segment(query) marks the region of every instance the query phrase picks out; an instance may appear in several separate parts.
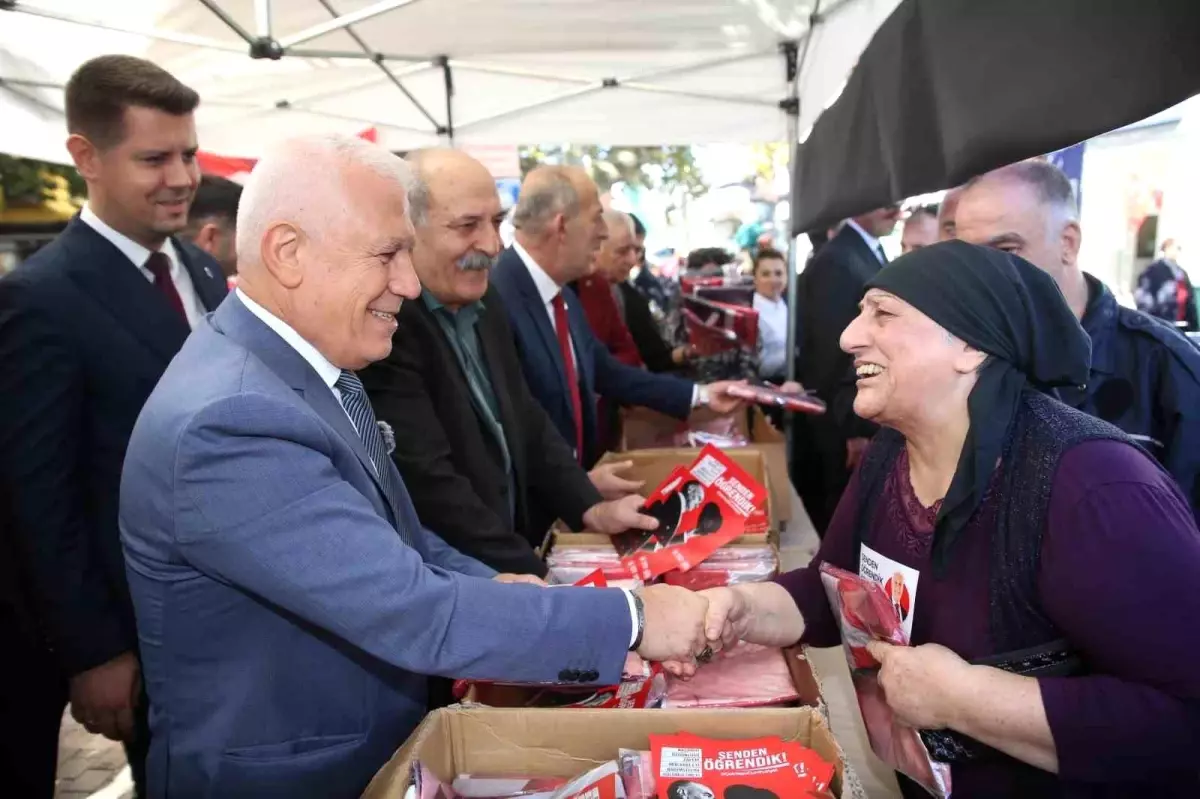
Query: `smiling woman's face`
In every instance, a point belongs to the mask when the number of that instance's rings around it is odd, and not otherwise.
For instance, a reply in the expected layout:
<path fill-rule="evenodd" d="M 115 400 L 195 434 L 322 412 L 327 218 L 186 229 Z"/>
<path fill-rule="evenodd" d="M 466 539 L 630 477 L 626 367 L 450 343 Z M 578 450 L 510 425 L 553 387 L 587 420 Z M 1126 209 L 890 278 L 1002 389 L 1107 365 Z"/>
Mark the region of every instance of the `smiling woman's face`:
<path fill-rule="evenodd" d="M 924 418 L 946 398 L 969 389 L 974 383 L 974 373 L 985 357 L 950 335 L 930 318 L 899 298 L 878 289 L 870 289 L 863 298 L 859 316 L 842 332 L 840 347 L 853 356 L 857 375 L 854 412 L 862 418 L 902 429 L 906 422 Z"/>

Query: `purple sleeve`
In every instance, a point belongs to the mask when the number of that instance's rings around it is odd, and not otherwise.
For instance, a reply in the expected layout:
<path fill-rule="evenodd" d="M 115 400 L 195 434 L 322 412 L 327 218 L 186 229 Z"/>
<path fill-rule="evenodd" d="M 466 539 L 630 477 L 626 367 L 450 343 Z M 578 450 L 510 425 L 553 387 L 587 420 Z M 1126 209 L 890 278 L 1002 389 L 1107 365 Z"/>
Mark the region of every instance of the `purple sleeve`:
<path fill-rule="evenodd" d="M 1042 698 L 1057 749 L 1061 777 L 1088 782 L 1145 780 L 1148 775 L 1195 771 L 1196 752 L 1200 747 L 1200 641 L 1194 633 L 1200 613 L 1200 538 L 1191 511 L 1172 481 L 1150 459 L 1127 445 L 1106 441 L 1083 444 L 1065 456 L 1055 479 L 1039 581 L 1043 609 L 1087 662 L 1090 676 L 1040 679 Z"/>
<path fill-rule="evenodd" d="M 800 643 L 818 647 L 833 647 L 841 644 L 840 629 L 829 605 L 819 571 L 821 563 L 825 562 L 850 571 L 857 572 L 857 564 L 852 563 L 854 552 L 854 522 L 859 505 L 858 496 L 858 474 L 856 470 L 835 511 L 817 554 L 807 567 L 780 575 L 776 581 L 790 592 L 805 622 L 805 630 Z"/>

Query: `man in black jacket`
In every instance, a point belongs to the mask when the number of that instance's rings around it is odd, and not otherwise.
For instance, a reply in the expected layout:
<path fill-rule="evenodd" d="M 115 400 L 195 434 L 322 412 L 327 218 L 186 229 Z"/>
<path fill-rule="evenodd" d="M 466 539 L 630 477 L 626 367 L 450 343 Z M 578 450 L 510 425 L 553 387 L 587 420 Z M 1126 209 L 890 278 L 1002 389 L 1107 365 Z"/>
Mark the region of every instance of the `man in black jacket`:
<path fill-rule="evenodd" d="M 69 80 L 65 93 L 69 152 L 88 186 L 88 203 L 62 234 L 0 282 L 0 476 L 11 496 L 15 538 L 59 670 L 68 679 L 72 715 L 91 731 L 125 743 L 135 784 L 142 786 L 148 733 L 137 651 L 137 638 L 118 526 L 119 485 L 124 457 L 134 422 L 155 385 L 192 330 L 226 296 L 226 285 L 219 264 L 203 252 L 173 236 L 183 230 L 199 176 L 194 110 L 200 100 L 195 92 L 150 62 L 127 56 L 102 56 L 83 64 Z"/>
<path fill-rule="evenodd" d="M 793 453 L 793 469 L 803 474 L 803 479 L 796 479 L 798 491 L 818 533 L 823 534 L 852 471 L 877 427 L 853 414 L 855 391 L 852 357 L 840 349 L 839 338 L 856 315 L 865 285 L 888 261 L 878 240 L 892 232 L 899 218 L 899 206 L 891 206 L 849 219 L 837 235 L 823 246 L 804 271 L 799 286 L 800 318 L 804 327 L 799 359 L 800 382 L 827 402 L 828 414 L 811 420 L 812 448 Z"/>
<path fill-rule="evenodd" d="M 379 419 L 394 430 L 396 447 L 393 455 L 423 522 L 459 550 L 502 572 L 543 576 L 547 570 L 534 551 L 543 541 L 547 522 L 560 517 L 572 528 L 614 534 L 635 527 L 654 529 L 656 521 L 638 512 L 643 499 L 635 495 L 605 502 L 601 492 L 627 493 L 641 486 L 621 479 L 609 468 L 600 468 L 594 484 L 526 385 L 502 300 L 488 284 L 489 272 L 502 248 L 497 228 L 503 216 L 492 176 L 480 163 L 458 151 L 433 149 L 409 157 L 418 177 L 409 199 L 417 238 L 412 260 L 423 287 L 421 299 L 402 305 L 391 355 L 360 374 Z"/>

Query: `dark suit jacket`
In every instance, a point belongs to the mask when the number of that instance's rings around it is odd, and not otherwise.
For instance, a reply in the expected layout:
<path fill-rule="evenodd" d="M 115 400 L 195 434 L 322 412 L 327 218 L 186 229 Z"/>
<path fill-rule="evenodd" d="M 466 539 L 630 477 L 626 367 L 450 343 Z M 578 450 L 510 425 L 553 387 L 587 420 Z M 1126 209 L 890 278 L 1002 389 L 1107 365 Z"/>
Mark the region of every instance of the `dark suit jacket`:
<path fill-rule="evenodd" d="M 558 517 L 579 530 L 583 513 L 602 498 L 526 384 L 504 306 L 494 288 L 488 290 L 477 326 L 485 367 L 489 371 L 513 468 L 515 487 L 515 520 L 510 520 L 509 485 L 499 444 L 473 406 L 467 380 L 449 343 L 429 308 L 420 300 L 403 303 L 390 356 L 360 373 L 378 418 L 390 424 L 396 433 L 395 461 L 410 491 L 421 522 L 459 550 L 502 572 L 544 575 L 547 569 L 534 552 L 547 531 L 532 520 Z"/>
<path fill-rule="evenodd" d="M 528 385 L 565 440 L 574 443 L 576 434 L 571 400 L 557 337 L 537 288 L 527 268 L 516 251 L 509 247 L 501 256 L 492 274 L 492 284 L 500 295 L 506 307 Z M 645 406 L 682 420 L 690 414 L 693 386 L 691 382 L 630 367 L 617 361 L 592 334 L 578 299 L 570 289 L 564 289 L 572 338 L 577 358 L 583 405 L 584 464 L 591 466 L 599 456 L 594 395 L 598 393 L 622 405 Z"/>
<path fill-rule="evenodd" d="M 56 239 L 0 281 L 0 476 L 12 490 L 15 532 L 30 560 L 26 563 L 49 637 L 68 676 L 91 668 L 137 646 L 118 528 L 118 496 L 121 470 L 131 430 L 146 399 L 190 332 L 187 324 L 117 248 L 76 217 Z M 227 288 L 220 267 L 211 257 L 187 243 L 173 240 L 201 301 L 211 311 L 223 300 Z"/>
<path fill-rule="evenodd" d="M 799 371 L 801 382 L 827 402 L 830 412 L 816 424 L 843 441 L 852 438 L 873 436 L 877 426 L 856 416 L 852 408 L 855 392 L 852 357 L 840 349 L 839 341 L 842 333 L 858 314 L 857 306 L 865 292 L 865 284 L 882 268 L 879 260 L 856 230 L 846 224 L 835 237 L 822 247 L 803 272 L 799 287 L 802 330 Z"/>
<path fill-rule="evenodd" d="M 581 279 L 571 286 L 577 294 L 590 327 L 598 339 L 619 362 L 638 368 L 644 366 L 637 347 L 612 295 L 609 282 L 603 277 L 594 275 Z"/>
<path fill-rule="evenodd" d="M 651 372 L 675 372 L 679 367 L 672 358 L 672 350 L 662 337 L 658 323 L 654 319 L 648 299 L 629 281 L 623 281 L 617 285 L 624 299 L 625 323 L 634 341 L 642 360 Z"/>

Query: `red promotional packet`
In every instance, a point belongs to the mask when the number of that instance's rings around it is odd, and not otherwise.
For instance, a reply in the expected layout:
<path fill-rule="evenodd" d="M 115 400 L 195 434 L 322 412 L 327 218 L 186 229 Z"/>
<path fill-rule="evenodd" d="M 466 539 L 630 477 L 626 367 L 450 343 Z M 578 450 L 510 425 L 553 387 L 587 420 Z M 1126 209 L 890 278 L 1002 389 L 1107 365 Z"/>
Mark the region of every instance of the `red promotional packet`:
<path fill-rule="evenodd" d="M 758 404 L 766 406 L 779 407 L 785 410 L 813 414 L 822 414 L 826 412 L 826 403 L 814 395 L 806 393 L 788 393 L 769 386 L 753 385 L 732 385 L 727 388 L 727 394 Z"/>
<path fill-rule="evenodd" d="M 636 531 L 613 536 L 613 542 L 625 566 L 639 579 L 648 580 L 674 570 L 685 572 L 702 562 L 718 549 L 744 533 L 765 531 L 768 527 L 765 512 L 766 489 L 752 478 L 719 448 L 709 444 L 689 467 L 678 467 L 647 499 L 644 512 L 658 519 L 660 527 L 653 532 Z"/>
<path fill-rule="evenodd" d="M 834 767 L 812 750 L 795 742 L 787 742 L 777 737 L 739 740 L 712 740 L 686 733 L 669 735 L 650 735 L 650 741 L 656 791 L 659 797 L 689 795 L 685 789 L 690 787 L 693 794 L 723 797 L 752 796 L 756 799 L 783 799 L 827 791 L 834 775 Z"/>

